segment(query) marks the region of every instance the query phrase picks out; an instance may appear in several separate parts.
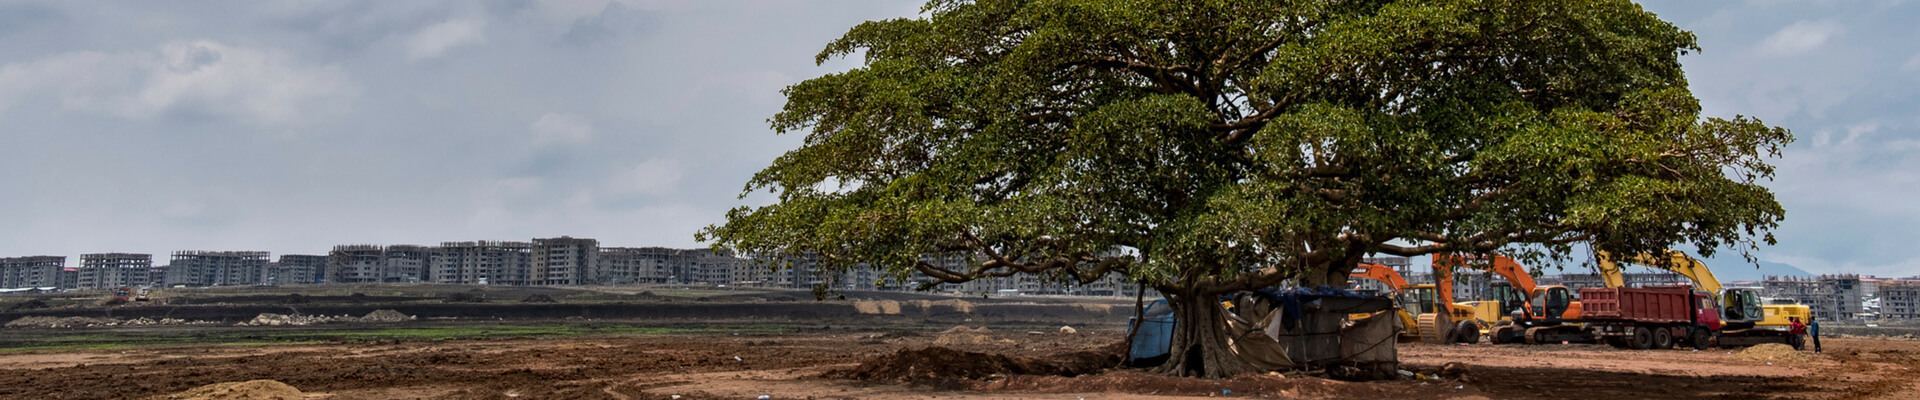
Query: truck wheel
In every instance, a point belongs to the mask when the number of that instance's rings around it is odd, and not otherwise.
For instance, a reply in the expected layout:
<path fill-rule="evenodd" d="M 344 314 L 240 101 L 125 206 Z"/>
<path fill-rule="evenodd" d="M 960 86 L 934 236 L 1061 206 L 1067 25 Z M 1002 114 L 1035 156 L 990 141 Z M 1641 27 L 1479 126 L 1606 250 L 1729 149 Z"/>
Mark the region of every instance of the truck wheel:
<path fill-rule="evenodd" d="M 1693 329 L 1691 335 L 1690 333 L 1689 341 L 1695 350 L 1708 350 L 1710 343 L 1710 337 L 1706 329 Z"/>
<path fill-rule="evenodd" d="M 1474 321 L 1463 321 L 1456 325 L 1453 343 L 1458 343 L 1477 344 L 1481 339 L 1480 325 Z"/>
<path fill-rule="evenodd" d="M 1669 349 L 1673 347 L 1674 339 L 1670 327 L 1659 327 L 1652 330 L 1653 337 L 1652 346 L 1653 349 Z"/>
<path fill-rule="evenodd" d="M 1635 350 L 1645 350 L 1651 348 L 1653 344 L 1652 332 L 1648 329 L 1644 327 L 1637 327 L 1632 330 L 1633 334 L 1627 338 L 1628 348 Z"/>

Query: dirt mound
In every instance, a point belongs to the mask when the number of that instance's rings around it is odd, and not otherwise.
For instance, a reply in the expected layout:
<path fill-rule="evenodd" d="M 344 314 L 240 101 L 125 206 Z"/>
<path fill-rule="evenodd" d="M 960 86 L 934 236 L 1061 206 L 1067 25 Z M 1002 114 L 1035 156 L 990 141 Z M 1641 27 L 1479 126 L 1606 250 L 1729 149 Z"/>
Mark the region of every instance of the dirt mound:
<path fill-rule="evenodd" d="M 1116 343 L 1099 349 L 1049 355 L 1039 359 L 958 350 L 936 346 L 917 349 L 902 349 L 894 353 L 867 360 L 853 369 L 828 373 L 827 377 L 873 381 L 924 383 L 953 383 L 966 380 L 977 380 L 996 376 L 1025 375 L 1041 375 L 1070 377 L 1100 372 L 1119 363 L 1125 343 Z"/>
<path fill-rule="evenodd" d="M 203 386 L 171 395 L 154 397 L 153 399 L 212 400 L 287 400 L 304 398 L 302 392 L 296 388 L 281 382 L 270 380 L 252 380 L 254 381 L 220 383 Z"/>
<path fill-rule="evenodd" d="M 879 301 L 855 301 L 854 305 L 857 311 L 862 314 L 873 314 L 896 315 L 901 313 L 901 307 L 900 302 L 891 300 L 881 300 Z"/>
<path fill-rule="evenodd" d="M 1795 362 L 1808 361 L 1814 359 L 1811 355 L 1794 349 L 1786 344 L 1768 343 L 1750 347 L 1740 352 L 1735 356 L 1743 360 L 1758 362 Z"/>
<path fill-rule="evenodd" d="M 918 349 L 903 349 L 891 354 L 869 360 L 852 369 L 828 374 L 829 377 L 874 381 L 932 383 L 982 379 L 992 376 L 1027 374 L 1054 375 L 1063 372 L 1060 367 L 1031 359 L 1011 357 L 1003 355 L 961 351 L 948 348 L 935 346 Z"/>
<path fill-rule="evenodd" d="M 555 303 L 558 301 L 546 294 L 535 294 L 519 300 L 524 303 Z"/>
<path fill-rule="evenodd" d="M 37 298 L 14 304 L 5 309 L 5 312 L 10 312 L 28 310 L 43 309 L 51 307 L 43 300 Z"/>
<path fill-rule="evenodd" d="M 383 309 L 374 311 L 361 318 L 361 322 L 403 322 L 412 320 L 416 317 L 411 316 L 392 310 Z"/>
<path fill-rule="evenodd" d="M 462 292 L 455 292 L 445 294 L 441 300 L 445 303 L 485 303 L 488 301 L 486 297 L 483 293 Z"/>
<path fill-rule="evenodd" d="M 963 326 L 957 326 L 943 332 L 935 339 L 934 344 L 944 346 L 992 343 L 996 341 L 990 334 L 991 330 L 983 326 L 976 329 Z M 1011 342 L 1011 340 L 1000 340 L 1004 342 Z"/>

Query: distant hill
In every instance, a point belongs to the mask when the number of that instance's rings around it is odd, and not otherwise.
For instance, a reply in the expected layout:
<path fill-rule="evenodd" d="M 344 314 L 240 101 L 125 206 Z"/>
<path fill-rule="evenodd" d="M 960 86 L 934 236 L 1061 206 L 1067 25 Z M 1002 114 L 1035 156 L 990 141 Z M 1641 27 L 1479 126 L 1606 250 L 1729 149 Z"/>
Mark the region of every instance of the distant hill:
<path fill-rule="evenodd" d="M 1749 280 L 1756 281 L 1762 280 L 1766 276 L 1786 276 L 1811 277 L 1815 275 L 1792 265 L 1783 263 L 1763 261 L 1758 262 L 1758 269 L 1752 264 L 1741 261 L 1736 262 L 1724 262 L 1712 264 L 1714 273 L 1719 280 L 1725 282 Z"/>

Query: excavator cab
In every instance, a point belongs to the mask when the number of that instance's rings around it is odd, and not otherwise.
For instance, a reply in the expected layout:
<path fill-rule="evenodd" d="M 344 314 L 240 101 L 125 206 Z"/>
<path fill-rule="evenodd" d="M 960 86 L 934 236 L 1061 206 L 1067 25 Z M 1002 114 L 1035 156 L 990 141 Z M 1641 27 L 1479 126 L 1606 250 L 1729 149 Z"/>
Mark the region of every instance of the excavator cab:
<path fill-rule="evenodd" d="M 1516 311 L 1527 307 L 1529 298 L 1517 288 L 1506 282 L 1497 282 L 1491 286 L 1491 293 L 1492 297 L 1499 305 L 1499 315 L 1505 316 L 1512 315 Z"/>
<path fill-rule="evenodd" d="M 1726 289 L 1722 295 L 1723 304 L 1722 308 L 1723 312 L 1722 321 L 1729 323 L 1736 323 L 1760 321 L 1765 318 L 1762 308 L 1761 299 L 1757 292 L 1750 289 Z"/>
<path fill-rule="evenodd" d="M 1403 291 L 1402 302 L 1402 308 L 1412 311 L 1416 315 L 1422 315 L 1436 312 L 1436 289 L 1434 285 L 1423 284 L 1410 286 Z"/>
<path fill-rule="evenodd" d="M 1567 288 L 1559 286 L 1539 288 L 1534 289 L 1532 312 L 1535 317 L 1548 320 L 1559 320 L 1572 304 L 1572 295 Z"/>

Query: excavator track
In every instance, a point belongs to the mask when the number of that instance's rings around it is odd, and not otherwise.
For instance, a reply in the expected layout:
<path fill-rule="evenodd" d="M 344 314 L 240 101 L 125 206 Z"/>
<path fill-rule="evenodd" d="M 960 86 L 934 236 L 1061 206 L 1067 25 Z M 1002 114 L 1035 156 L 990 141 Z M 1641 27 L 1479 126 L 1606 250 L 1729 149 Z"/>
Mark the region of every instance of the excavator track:
<path fill-rule="evenodd" d="M 1454 326 L 1449 315 L 1443 312 L 1421 314 L 1417 319 L 1420 337 L 1422 343 L 1445 343 L 1451 335 Z"/>

